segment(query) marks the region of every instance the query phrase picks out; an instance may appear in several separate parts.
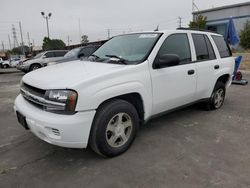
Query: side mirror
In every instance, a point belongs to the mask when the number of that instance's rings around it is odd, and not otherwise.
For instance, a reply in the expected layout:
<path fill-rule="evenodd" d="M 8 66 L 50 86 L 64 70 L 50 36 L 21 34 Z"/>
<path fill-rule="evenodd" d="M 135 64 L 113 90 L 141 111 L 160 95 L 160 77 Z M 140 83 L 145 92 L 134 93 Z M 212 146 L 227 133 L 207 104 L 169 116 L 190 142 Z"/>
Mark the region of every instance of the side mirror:
<path fill-rule="evenodd" d="M 80 53 L 79 55 L 78 53 L 78 57 L 79 59 L 85 56 L 85 54 L 84 53 Z"/>
<path fill-rule="evenodd" d="M 46 55 L 43 55 L 42 58 L 43 59 L 47 58 Z"/>
<path fill-rule="evenodd" d="M 178 55 L 174 54 L 165 54 L 156 59 L 153 65 L 154 70 L 155 69 L 159 69 L 163 68 L 168 67 L 179 65 L 180 61 L 180 59 Z"/>

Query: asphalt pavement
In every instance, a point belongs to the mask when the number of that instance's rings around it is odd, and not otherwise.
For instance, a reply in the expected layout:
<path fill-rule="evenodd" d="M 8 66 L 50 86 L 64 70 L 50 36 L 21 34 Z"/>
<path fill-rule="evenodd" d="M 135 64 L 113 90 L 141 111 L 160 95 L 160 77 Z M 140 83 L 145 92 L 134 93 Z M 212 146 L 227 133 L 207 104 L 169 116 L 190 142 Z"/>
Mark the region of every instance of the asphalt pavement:
<path fill-rule="evenodd" d="M 105 159 L 97 155 L 89 149 L 67 149 L 51 145 L 39 139 L 19 125 L 13 112 L 13 102 L 19 91 L 19 84 L 23 73 L 18 72 L 6 74 L 0 74 L 0 187 L 33 187 L 54 187 L 81 187 L 116 188 L 120 187 L 147 188 L 159 187 L 182 188 L 245 188 L 250 187 L 250 91 L 250 85 L 244 86 L 238 86 L 234 85 L 228 89 L 224 106 L 220 110 L 208 112 L 203 110 L 197 105 L 192 106 L 169 114 L 153 120 L 141 127 L 139 134 L 131 148 L 123 155 L 110 159 Z M 243 76 L 250 81 L 250 73 Z"/>

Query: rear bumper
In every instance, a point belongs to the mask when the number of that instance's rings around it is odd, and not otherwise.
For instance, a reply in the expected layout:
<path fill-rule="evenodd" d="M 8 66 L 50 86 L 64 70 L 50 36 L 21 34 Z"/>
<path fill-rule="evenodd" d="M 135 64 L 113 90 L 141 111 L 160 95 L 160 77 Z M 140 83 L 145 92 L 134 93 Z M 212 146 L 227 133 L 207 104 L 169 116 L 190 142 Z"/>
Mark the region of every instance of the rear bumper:
<path fill-rule="evenodd" d="M 64 115 L 47 112 L 40 109 L 34 106 L 27 101 L 20 95 L 16 99 L 15 103 L 14 110 L 19 112 L 26 117 L 27 124 L 31 132 L 41 139 L 51 144 L 64 147 L 73 148 L 86 148 L 88 143 L 89 136 L 92 123 L 95 113 L 95 111 L 79 112 L 73 115 Z"/>

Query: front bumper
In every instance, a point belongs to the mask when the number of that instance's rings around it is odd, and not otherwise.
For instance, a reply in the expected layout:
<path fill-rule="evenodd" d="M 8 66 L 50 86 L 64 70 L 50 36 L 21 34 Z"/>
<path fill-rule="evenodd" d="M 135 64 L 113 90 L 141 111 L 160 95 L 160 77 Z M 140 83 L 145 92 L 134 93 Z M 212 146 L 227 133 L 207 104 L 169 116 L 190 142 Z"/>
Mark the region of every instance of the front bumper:
<path fill-rule="evenodd" d="M 95 110 L 83 112 L 79 112 L 73 115 L 64 115 L 47 112 L 40 109 L 31 104 L 27 101 L 20 95 L 16 99 L 14 108 L 15 112 L 17 111 L 26 117 L 27 124 L 30 129 L 36 136 L 45 141 L 51 144 L 64 147 L 73 148 L 86 148 L 88 143 L 89 136 L 92 123 L 95 114 Z"/>

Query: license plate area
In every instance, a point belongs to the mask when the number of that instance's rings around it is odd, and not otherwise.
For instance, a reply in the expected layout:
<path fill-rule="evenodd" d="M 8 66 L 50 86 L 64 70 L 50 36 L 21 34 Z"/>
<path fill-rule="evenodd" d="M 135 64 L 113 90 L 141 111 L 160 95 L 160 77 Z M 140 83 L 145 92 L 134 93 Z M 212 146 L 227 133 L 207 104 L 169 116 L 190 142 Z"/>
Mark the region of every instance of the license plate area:
<path fill-rule="evenodd" d="M 27 130 L 29 130 L 29 128 L 27 124 L 25 116 L 24 116 L 20 113 L 17 111 L 16 111 L 18 122 Z"/>

